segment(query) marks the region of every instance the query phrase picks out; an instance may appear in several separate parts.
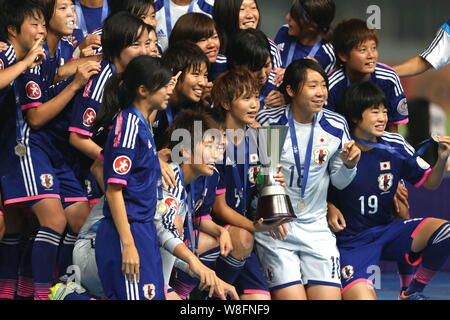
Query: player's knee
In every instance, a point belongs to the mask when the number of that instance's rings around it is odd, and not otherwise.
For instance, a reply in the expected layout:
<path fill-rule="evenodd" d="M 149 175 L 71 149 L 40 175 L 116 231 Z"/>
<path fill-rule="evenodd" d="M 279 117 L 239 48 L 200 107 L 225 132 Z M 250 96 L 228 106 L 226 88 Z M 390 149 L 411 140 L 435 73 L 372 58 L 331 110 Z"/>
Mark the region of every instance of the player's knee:
<path fill-rule="evenodd" d="M 250 256 L 253 249 L 254 239 L 254 238 L 253 234 L 244 229 L 240 228 L 236 228 L 233 233 L 235 233 L 236 237 L 231 236 L 233 237 L 231 238 L 237 241 L 233 241 L 233 248 L 234 248 L 232 252 L 233 256 L 239 259 L 243 260 Z"/>

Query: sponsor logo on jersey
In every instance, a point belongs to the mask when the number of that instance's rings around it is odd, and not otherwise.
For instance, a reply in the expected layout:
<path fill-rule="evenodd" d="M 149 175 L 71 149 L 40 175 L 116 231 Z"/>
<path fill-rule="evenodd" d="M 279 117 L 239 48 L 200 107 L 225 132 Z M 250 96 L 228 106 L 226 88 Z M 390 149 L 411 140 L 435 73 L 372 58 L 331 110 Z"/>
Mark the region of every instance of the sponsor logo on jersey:
<path fill-rule="evenodd" d="M 130 171 L 132 164 L 132 162 L 130 158 L 126 156 L 120 156 L 116 158 L 113 163 L 113 171 L 120 175 L 124 175 L 128 173 Z"/>
<path fill-rule="evenodd" d="M 416 159 L 417 163 L 421 169 L 426 170 L 430 168 L 430 165 L 423 159 L 419 156 Z"/>
<path fill-rule="evenodd" d="M 154 284 L 147 284 L 143 286 L 143 290 L 144 296 L 147 300 L 151 300 L 155 297 L 156 293 L 156 289 Z"/>
<path fill-rule="evenodd" d="M 399 102 L 397 109 L 398 113 L 403 116 L 408 116 L 409 112 L 408 110 L 407 99 L 405 98 Z"/>
<path fill-rule="evenodd" d="M 354 274 L 354 270 L 353 266 L 349 265 L 348 265 L 344 267 L 343 267 L 341 271 L 342 271 L 342 277 L 347 280 L 352 278 Z"/>
<path fill-rule="evenodd" d="M 41 184 L 44 188 L 49 189 L 53 187 L 54 183 L 53 176 L 50 174 L 42 174 L 40 177 Z"/>
<path fill-rule="evenodd" d="M 33 81 L 31 81 L 26 84 L 26 94 L 29 99 L 35 100 L 41 98 L 42 94 L 40 86 L 35 82 Z"/>
<path fill-rule="evenodd" d="M 171 209 L 176 210 L 174 211 L 178 210 L 178 201 L 176 199 L 172 198 L 169 198 L 165 199 L 165 204 Z"/>
<path fill-rule="evenodd" d="M 2 59 L 0 59 L 0 70 L 4 70 L 4 63 Z"/>
<path fill-rule="evenodd" d="M 89 108 L 84 112 L 83 119 L 83 125 L 87 127 L 91 127 L 96 119 L 96 113 L 94 109 L 90 108 Z"/>
<path fill-rule="evenodd" d="M 325 164 L 328 161 L 329 153 L 328 149 L 324 148 L 318 148 L 314 150 L 313 155 L 314 161 L 317 165 L 321 166 Z"/>
<path fill-rule="evenodd" d="M 386 161 L 388 162 L 380 162 L 380 170 L 382 171 L 391 170 L 391 165 L 390 161 Z"/>
<path fill-rule="evenodd" d="M 378 182 L 380 190 L 385 191 L 387 191 L 392 187 L 393 183 L 394 176 L 392 174 L 388 173 L 389 174 L 381 174 L 378 178 Z"/>

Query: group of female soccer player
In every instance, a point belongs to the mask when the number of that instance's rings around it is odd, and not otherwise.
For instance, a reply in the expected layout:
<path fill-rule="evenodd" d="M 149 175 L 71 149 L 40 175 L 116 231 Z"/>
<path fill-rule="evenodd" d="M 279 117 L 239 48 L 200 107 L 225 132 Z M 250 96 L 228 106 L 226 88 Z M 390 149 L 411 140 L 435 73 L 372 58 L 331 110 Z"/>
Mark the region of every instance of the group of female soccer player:
<path fill-rule="evenodd" d="M 286 22 L 272 41 L 259 28 L 261 20 L 257 0 L 4 0 L 0 2 L 0 145 L 1 206 L 0 217 L 0 299 L 97 299 L 152 300 L 192 298 L 193 289 L 207 290 L 207 299 L 285 300 L 298 299 L 377 299 L 369 270 L 382 260 L 397 261 L 401 280 L 400 299 L 426 300 L 422 292 L 450 254 L 450 222 L 433 218 L 409 219 L 407 192 L 403 181 L 435 190 L 441 183 L 450 153 L 450 137 L 434 136 L 417 151 L 398 133 L 398 125 L 408 122 L 407 101 L 396 70 L 378 61 L 378 35 L 359 19 L 344 20 L 331 29 L 336 7 L 333 0 L 293 0 Z M 297 219 L 270 223 L 258 218 L 257 206 L 263 171 L 257 127 L 274 125 L 288 128 L 275 181 L 286 188 Z M 426 53 L 398 67 L 404 76 L 419 72 L 417 60 L 434 59 L 441 63 L 427 62 L 436 68 L 448 62 L 450 29 L 446 23 Z M 439 143 L 438 159 L 433 168 L 419 156 L 429 143 Z"/>

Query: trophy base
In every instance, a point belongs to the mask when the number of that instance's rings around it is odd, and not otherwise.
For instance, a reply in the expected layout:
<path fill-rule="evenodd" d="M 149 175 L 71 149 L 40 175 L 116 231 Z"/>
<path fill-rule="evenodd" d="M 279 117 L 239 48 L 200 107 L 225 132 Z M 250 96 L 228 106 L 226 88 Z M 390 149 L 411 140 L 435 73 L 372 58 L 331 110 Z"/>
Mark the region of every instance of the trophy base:
<path fill-rule="evenodd" d="M 284 222 L 288 222 L 296 218 L 290 199 L 286 194 L 276 194 L 274 195 L 268 195 L 260 197 L 258 201 L 257 209 L 256 214 L 258 219 L 263 218 L 265 224 L 271 224 L 275 222 L 279 222 L 281 220 L 287 220 Z"/>

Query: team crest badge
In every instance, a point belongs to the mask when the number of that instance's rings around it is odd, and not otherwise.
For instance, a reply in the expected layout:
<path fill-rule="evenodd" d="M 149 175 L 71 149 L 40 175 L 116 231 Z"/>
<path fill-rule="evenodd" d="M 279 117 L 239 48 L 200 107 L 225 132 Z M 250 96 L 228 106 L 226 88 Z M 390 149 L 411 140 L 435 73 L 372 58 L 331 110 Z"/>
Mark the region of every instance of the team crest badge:
<path fill-rule="evenodd" d="M 353 266 L 349 265 L 348 265 L 342 268 L 342 277 L 347 280 L 352 278 L 354 274 L 354 270 Z"/>
<path fill-rule="evenodd" d="M 132 162 L 130 158 L 126 156 L 120 156 L 116 158 L 113 163 L 113 171 L 120 175 L 124 175 L 128 173 L 130 171 L 132 164 Z"/>
<path fill-rule="evenodd" d="M 172 198 L 169 198 L 165 199 L 165 204 L 171 209 L 176 210 L 174 211 L 178 210 L 178 201 L 176 199 Z"/>
<path fill-rule="evenodd" d="M 259 166 L 254 166 L 250 168 L 249 167 L 248 174 L 248 178 L 250 183 L 255 184 L 257 180 L 258 175 L 261 170 L 261 167 Z"/>
<path fill-rule="evenodd" d="M 382 174 L 378 177 L 378 181 L 380 190 L 385 191 L 387 191 L 392 187 L 393 183 L 394 176 L 393 175 L 389 173 L 390 174 Z"/>
<path fill-rule="evenodd" d="M 385 162 L 380 162 L 380 170 L 383 171 L 391 170 L 391 162 L 389 161 Z"/>
<path fill-rule="evenodd" d="M 0 59 L 0 70 L 4 70 L 4 63 L 2 59 Z"/>
<path fill-rule="evenodd" d="M 87 127 L 91 127 L 93 124 L 96 118 L 96 113 L 94 109 L 90 108 L 89 108 L 84 112 L 83 119 L 83 125 Z"/>
<path fill-rule="evenodd" d="M 144 296 L 147 300 L 151 300 L 155 297 L 156 293 L 156 289 L 154 284 L 147 284 L 143 286 L 143 290 Z"/>
<path fill-rule="evenodd" d="M 44 188 L 49 189 L 53 187 L 54 183 L 53 176 L 50 174 L 43 174 L 40 176 L 41 184 Z"/>
<path fill-rule="evenodd" d="M 327 162 L 329 157 L 329 152 L 327 149 L 323 148 L 317 148 L 319 149 L 315 149 L 313 153 L 314 155 L 314 161 L 317 165 L 321 166 Z"/>
<path fill-rule="evenodd" d="M 35 100 L 41 98 L 42 95 L 40 86 L 35 82 L 33 81 L 31 81 L 26 84 L 26 94 L 29 99 Z"/>

